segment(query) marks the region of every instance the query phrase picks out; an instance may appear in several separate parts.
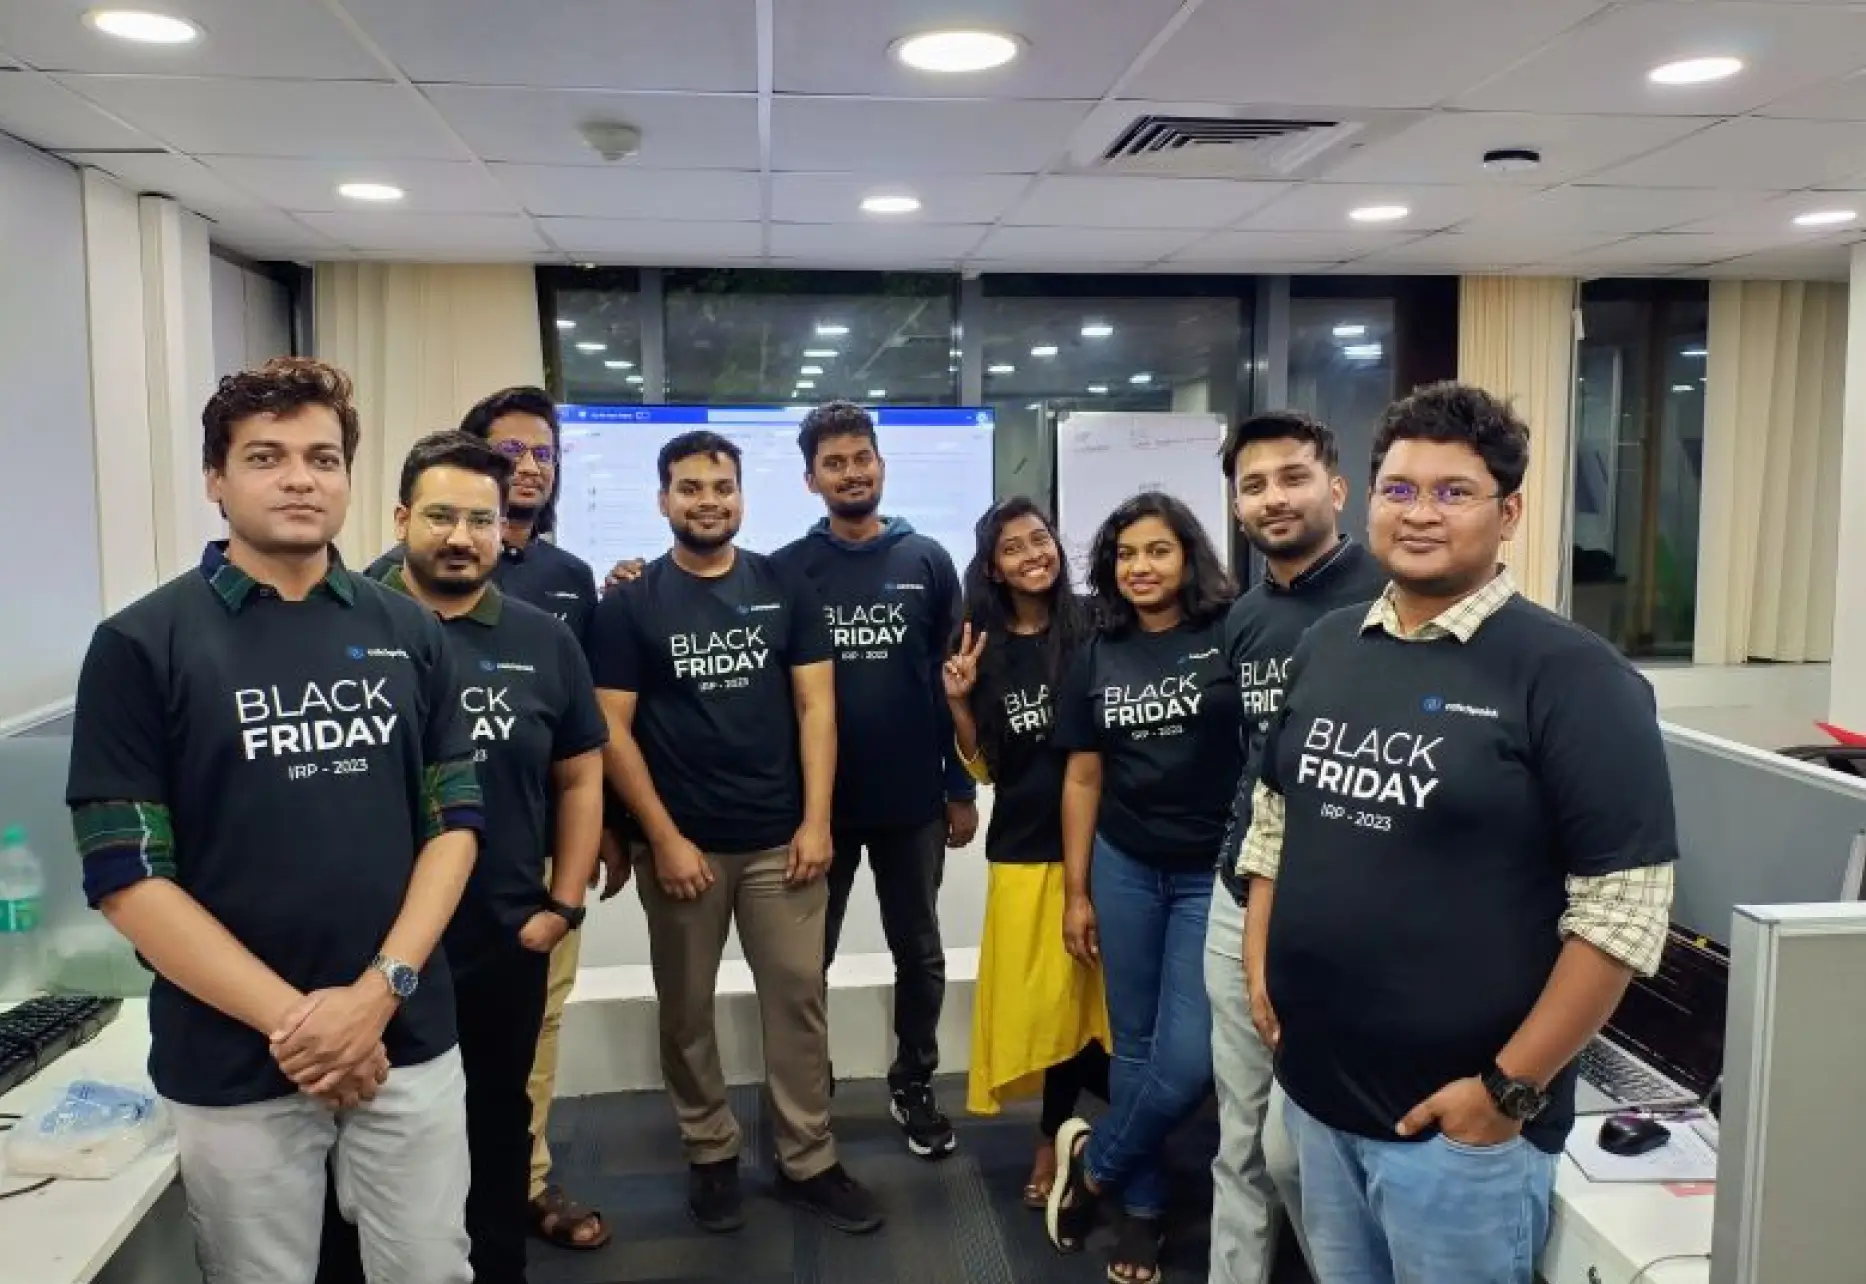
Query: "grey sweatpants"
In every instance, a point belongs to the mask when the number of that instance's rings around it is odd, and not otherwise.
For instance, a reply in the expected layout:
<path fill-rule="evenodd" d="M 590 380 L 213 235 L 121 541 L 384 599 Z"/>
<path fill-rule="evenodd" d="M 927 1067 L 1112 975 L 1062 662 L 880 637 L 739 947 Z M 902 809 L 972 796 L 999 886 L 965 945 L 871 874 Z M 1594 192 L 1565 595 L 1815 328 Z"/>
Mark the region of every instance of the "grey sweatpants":
<path fill-rule="evenodd" d="M 205 1284 L 312 1284 L 317 1274 L 328 1158 L 334 1146 L 338 1206 L 358 1227 L 364 1271 L 371 1284 L 470 1284 L 464 1210 L 469 1171 L 462 1069 L 456 1048 L 421 1065 L 393 1069 L 374 1102 L 337 1114 L 302 1094 L 234 1107 L 199 1107 L 168 1103 L 176 1124 L 179 1165 Z"/>

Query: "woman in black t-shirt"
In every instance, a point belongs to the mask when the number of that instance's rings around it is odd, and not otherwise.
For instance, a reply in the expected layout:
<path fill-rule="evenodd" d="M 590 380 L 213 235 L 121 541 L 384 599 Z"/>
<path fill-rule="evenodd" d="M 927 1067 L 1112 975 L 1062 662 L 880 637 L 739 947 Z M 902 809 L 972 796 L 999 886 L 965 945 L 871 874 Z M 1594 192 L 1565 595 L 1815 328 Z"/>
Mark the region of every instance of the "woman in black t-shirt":
<path fill-rule="evenodd" d="M 1144 492 L 1116 508 L 1095 536 L 1090 573 L 1100 628 L 1077 656 L 1057 701 L 1054 744 L 1068 753 L 1062 804 L 1066 896 L 1064 931 L 1071 956 L 1102 967 L 1114 1040 L 1110 1110 L 1093 1131 L 1080 1118 L 1067 1121 L 1056 1140 L 1062 1167 L 1048 1201 L 1047 1229 L 1057 1249 L 1077 1250 L 1086 1238 L 1100 1197 L 1118 1194 L 1127 1215 L 1108 1270 L 1111 1281 L 1145 1284 L 1157 1279 L 1166 1189 L 1159 1154 L 1169 1134 L 1204 1102 L 1211 1085 L 1211 1015 L 1204 986 L 1204 946 L 1215 864 L 1243 760 L 1239 690 L 1221 635 L 1234 588 L 1197 520 L 1182 502 L 1161 492 Z"/>
<path fill-rule="evenodd" d="M 943 675 L 959 752 L 972 776 L 995 787 L 986 845 L 989 881 L 974 1010 L 967 1106 L 972 1113 L 994 1116 L 1004 1102 L 1042 1093 L 1041 1137 L 1023 1201 L 1032 1208 L 1043 1208 L 1057 1169 L 1054 1138 L 1085 1087 L 1106 1098 L 1108 1025 L 1099 969 L 1081 967 L 1065 952 L 1061 930 L 1064 896 L 1060 810 L 1065 756 L 1050 745 L 1053 697 L 1063 671 L 1088 631 L 1084 606 L 1071 587 L 1068 569 L 1048 517 L 1033 501 L 1020 496 L 994 506 L 976 524 L 976 552 L 965 573 L 966 619 Z"/>

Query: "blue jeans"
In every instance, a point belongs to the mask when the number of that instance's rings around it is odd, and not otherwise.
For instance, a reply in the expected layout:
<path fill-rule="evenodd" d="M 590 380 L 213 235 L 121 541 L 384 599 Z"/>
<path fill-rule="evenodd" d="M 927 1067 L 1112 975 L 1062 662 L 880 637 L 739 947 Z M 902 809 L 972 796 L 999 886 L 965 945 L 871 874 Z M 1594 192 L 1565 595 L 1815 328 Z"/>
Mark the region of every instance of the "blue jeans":
<path fill-rule="evenodd" d="M 1100 1188 L 1119 1191 L 1127 1213 L 1157 1217 L 1164 1212 L 1167 1192 L 1159 1155 L 1168 1136 L 1202 1104 L 1212 1087 L 1211 1014 L 1204 986 L 1204 950 L 1213 879 L 1210 868 L 1175 871 L 1158 870 L 1126 855 L 1097 834 L 1094 842 L 1090 888 L 1098 923 L 1108 1008 L 1114 1045 L 1110 1074 L 1110 1109 L 1092 1133 L 1086 1156 L 1087 1171 Z"/>
<path fill-rule="evenodd" d="M 1533 1284 L 1536 1264 L 1548 1234 L 1557 1156 L 1544 1153 L 1519 1137 L 1498 1147 L 1471 1148 L 1435 1135 L 1424 1142 L 1376 1141 L 1330 1128 L 1288 1101 L 1284 1120 L 1298 1154 L 1302 1217 L 1314 1272 L 1325 1284 Z"/>

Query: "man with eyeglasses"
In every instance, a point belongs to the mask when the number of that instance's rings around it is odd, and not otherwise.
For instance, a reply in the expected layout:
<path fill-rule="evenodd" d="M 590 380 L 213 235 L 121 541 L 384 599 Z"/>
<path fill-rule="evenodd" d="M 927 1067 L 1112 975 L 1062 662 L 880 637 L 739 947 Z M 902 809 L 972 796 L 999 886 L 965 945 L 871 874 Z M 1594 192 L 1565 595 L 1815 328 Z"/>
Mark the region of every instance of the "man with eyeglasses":
<path fill-rule="evenodd" d="M 1390 582 L 1372 608 L 1347 607 L 1318 621 L 1298 644 L 1263 758 L 1239 872 L 1251 879 L 1245 942 L 1254 1024 L 1273 1048 L 1300 1170 L 1301 1214 L 1317 1278 L 1361 1283 L 1530 1284 L 1548 1229 L 1555 1167 L 1573 1120 L 1574 1059 L 1613 1012 L 1632 974 L 1656 971 L 1667 929 L 1677 837 L 1651 686 L 1597 636 L 1522 598 L 1497 558 L 1521 519 L 1529 431 L 1507 404 L 1474 387 L 1439 383 L 1392 405 L 1375 436 L 1369 541 Z"/>

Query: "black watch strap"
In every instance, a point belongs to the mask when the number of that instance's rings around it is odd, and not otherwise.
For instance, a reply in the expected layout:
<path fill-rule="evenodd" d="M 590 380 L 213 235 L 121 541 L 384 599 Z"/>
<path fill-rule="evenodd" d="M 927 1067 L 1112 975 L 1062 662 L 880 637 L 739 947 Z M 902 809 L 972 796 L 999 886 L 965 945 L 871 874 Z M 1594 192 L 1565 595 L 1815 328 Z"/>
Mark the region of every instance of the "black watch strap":
<path fill-rule="evenodd" d="M 1546 1093 L 1531 1081 L 1509 1077 L 1499 1068 L 1493 1065 L 1480 1076 L 1482 1083 L 1501 1113 L 1512 1120 L 1523 1123 L 1534 1120 L 1546 1108 L 1549 1099 Z"/>
<path fill-rule="evenodd" d="M 542 907 L 545 911 L 557 914 L 565 920 L 571 930 L 578 930 L 583 924 L 587 911 L 587 906 L 572 906 L 557 900 L 547 892 L 542 895 Z"/>

